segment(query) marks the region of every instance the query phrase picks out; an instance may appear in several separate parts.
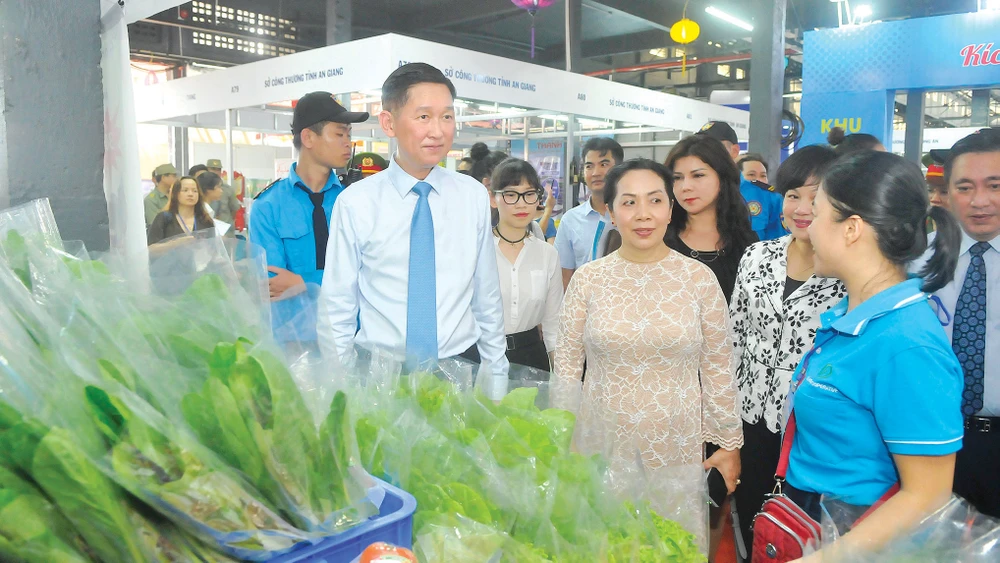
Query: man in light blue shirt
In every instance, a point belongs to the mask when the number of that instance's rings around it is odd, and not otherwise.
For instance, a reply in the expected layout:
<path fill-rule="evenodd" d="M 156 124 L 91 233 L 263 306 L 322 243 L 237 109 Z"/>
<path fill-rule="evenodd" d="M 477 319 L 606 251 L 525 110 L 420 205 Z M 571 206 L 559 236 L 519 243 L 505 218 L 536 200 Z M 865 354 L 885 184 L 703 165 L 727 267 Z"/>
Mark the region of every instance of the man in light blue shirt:
<path fill-rule="evenodd" d="M 319 343 L 325 357 L 354 362 L 355 344 L 365 349 L 378 349 L 405 356 L 410 370 L 440 359 L 459 356 L 482 363 L 493 371 L 485 387 L 490 398 L 499 399 L 506 393 L 508 368 L 502 304 L 487 191 L 472 178 L 438 166 L 451 148 L 455 133 L 454 86 L 438 69 L 422 63 L 410 63 L 395 70 L 382 86 L 383 111 L 379 116 L 381 128 L 399 144 L 387 170 L 356 183 L 343 192 L 334 207 L 325 274 L 319 302 Z"/>
<path fill-rule="evenodd" d="M 959 258 L 953 281 L 935 293 L 943 309 L 939 314 L 950 342 L 963 366 L 965 381 L 963 400 L 965 423 L 964 447 L 957 455 L 955 473 L 955 492 L 970 502 L 981 512 L 1000 518 L 1000 362 L 1000 129 L 987 129 L 964 138 L 955 144 L 945 162 L 944 174 L 951 211 L 962 225 L 963 235 Z"/>
<path fill-rule="evenodd" d="M 624 151 L 620 144 L 610 138 L 593 138 L 588 140 L 582 148 L 584 180 L 592 196 L 586 201 L 564 213 L 556 235 L 555 246 L 559 254 L 563 275 L 564 290 L 568 286 L 574 272 L 585 264 L 599 257 L 601 239 L 605 231 L 611 227 L 611 221 L 604 198 L 605 177 L 609 170 L 624 161 Z"/>

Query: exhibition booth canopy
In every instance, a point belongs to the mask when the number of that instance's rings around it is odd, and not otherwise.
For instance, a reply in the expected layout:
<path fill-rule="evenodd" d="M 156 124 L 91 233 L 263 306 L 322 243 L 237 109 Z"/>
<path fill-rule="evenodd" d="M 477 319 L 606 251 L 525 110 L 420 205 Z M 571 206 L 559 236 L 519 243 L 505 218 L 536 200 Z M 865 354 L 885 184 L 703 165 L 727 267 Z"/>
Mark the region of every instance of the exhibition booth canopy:
<path fill-rule="evenodd" d="M 601 120 L 652 127 L 660 130 L 697 131 L 709 120 L 730 122 L 741 138 L 746 137 L 749 124 L 748 112 L 605 80 L 397 35 L 389 34 L 307 51 L 139 88 L 136 93 L 136 112 L 138 122 L 182 122 L 185 117 L 216 114 L 237 108 L 261 108 L 277 102 L 297 99 L 308 92 L 322 90 L 338 94 L 362 92 L 377 93 L 385 79 L 393 70 L 408 62 L 425 62 L 441 69 L 455 84 L 460 98 L 488 102 L 507 107 L 508 117 L 525 117 L 526 111 L 541 110 L 563 118 L 567 114 Z M 290 111 L 286 108 L 282 123 L 290 122 Z M 274 124 L 265 120 L 260 125 L 269 128 Z"/>

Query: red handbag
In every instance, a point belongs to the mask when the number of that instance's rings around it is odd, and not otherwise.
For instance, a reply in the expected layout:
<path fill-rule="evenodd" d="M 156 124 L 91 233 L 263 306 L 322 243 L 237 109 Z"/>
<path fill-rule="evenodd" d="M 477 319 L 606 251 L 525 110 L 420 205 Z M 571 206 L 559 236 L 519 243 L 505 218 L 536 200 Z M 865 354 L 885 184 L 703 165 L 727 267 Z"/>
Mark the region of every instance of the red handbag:
<path fill-rule="evenodd" d="M 760 512 L 754 517 L 753 528 L 754 537 L 751 554 L 751 563 L 784 563 L 802 558 L 808 550 L 816 550 L 821 547 L 822 535 L 821 526 L 800 507 L 783 493 L 781 489 L 787 472 L 791 448 L 796 428 L 794 411 L 789 414 L 782 441 L 781 453 L 775 475 L 776 483 L 775 491 L 763 504 Z M 856 521 L 855 526 L 867 517 L 899 490 L 898 482 Z M 808 353 L 800 371 L 800 375 L 793 388 L 793 393 L 804 379 L 810 358 L 816 347 Z"/>

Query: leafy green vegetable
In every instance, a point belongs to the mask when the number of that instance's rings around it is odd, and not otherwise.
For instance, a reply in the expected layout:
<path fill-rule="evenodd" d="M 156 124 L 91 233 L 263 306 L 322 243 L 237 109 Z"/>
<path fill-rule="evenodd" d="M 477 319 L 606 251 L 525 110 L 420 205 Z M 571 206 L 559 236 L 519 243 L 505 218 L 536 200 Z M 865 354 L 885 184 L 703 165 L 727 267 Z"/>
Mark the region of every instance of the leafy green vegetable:
<path fill-rule="evenodd" d="M 36 563 L 50 562 L 69 563 L 84 563 L 88 560 L 74 547 L 83 544 L 74 529 L 48 500 L 33 486 L 8 470 L 0 468 L 0 559 Z"/>
<path fill-rule="evenodd" d="M 363 463 L 370 472 L 397 481 L 418 499 L 414 528 L 420 554 L 429 560 L 489 560 L 499 551 L 504 562 L 644 561 L 695 563 L 704 561 L 691 534 L 647 509 L 621 503 L 605 489 L 606 462 L 599 456 L 583 456 L 569 451 L 576 420 L 571 412 L 536 407 L 538 388 L 515 389 L 496 405 L 480 393 L 466 394 L 431 374 L 414 374 L 404 379 L 388 399 L 380 389 L 370 397 L 354 397 L 359 419 L 354 425 Z"/>
<path fill-rule="evenodd" d="M 155 506 L 167 505 L 193 530 L 213 539 L 232 532 L 245 532 L 247 538 L 232 545 L 227 541 L 224 546 L 267 551 L 289 547 L 301 538 L 300 534 L 254 497 L 254 492 L 208 458 L 201 456 L 199 452 L 177 442 L 139 417 L 120 399 L 95 386 L 87 386 L 86 399 L 95 422 L 104 436 L 108 446 L 113 470 L 124 487 L 141 499 Z M 162 421 L 163 427 L 169 432 L 169 423 Z"/>

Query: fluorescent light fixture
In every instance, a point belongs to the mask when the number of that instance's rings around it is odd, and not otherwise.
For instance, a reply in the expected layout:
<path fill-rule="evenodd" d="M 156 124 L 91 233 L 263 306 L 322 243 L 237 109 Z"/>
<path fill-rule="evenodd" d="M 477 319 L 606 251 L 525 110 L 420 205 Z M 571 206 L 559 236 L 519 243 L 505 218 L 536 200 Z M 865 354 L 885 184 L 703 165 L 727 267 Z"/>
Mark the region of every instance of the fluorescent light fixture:
<path fill-rule="evenodd" d="M 801 92 L 793 92 L 789 93 L 783 94 L 783 98 L 801 98 L 802 94 Z"/>
<path fill-rule="evenodd" d="M 854 12 L 855 20 L 858 21 L 871 17 L 873 13 L 872 6 L 868 4 L 862 4 L 854 7 Z"/>
<path fill-rule="evenodd" d="M 649 54 L 658 58 L 667 58 L 667 48 L 660 48 L 658 49 L 650 49 Z"/>
<path fill-rule="evenodd" d="M 708 6 L 705 11 L 707 13 L 734 25 L 748 31 L 752 32 L 754 28 L 751 24 L 744 21 L 723 11 L 718 9 L 713 6 Z"/>

